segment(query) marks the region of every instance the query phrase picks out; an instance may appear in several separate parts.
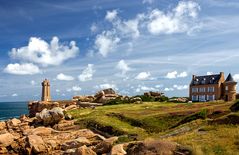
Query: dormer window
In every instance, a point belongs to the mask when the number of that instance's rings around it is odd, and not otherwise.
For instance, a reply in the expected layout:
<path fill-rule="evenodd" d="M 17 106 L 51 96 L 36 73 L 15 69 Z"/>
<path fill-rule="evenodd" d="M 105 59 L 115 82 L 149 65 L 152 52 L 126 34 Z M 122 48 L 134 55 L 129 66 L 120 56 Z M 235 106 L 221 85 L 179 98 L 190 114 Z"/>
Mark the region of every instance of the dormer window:
<path fill-rule="evenodd" d="M 195 79 L 194 84 L 198 84 L 199 82 L 199 80 L 197 79 Z"/>
<path fill-rule="evenodd" d="M 203 84 L 207 83 L 206 82 L 206 78 L 202 78 L 204 79 L 200 82 Z"/>
<path fill-rule="evenodd" d="M 215 79 L 213 76 L 210 81 L 210 84 L 213 84 Z"/>

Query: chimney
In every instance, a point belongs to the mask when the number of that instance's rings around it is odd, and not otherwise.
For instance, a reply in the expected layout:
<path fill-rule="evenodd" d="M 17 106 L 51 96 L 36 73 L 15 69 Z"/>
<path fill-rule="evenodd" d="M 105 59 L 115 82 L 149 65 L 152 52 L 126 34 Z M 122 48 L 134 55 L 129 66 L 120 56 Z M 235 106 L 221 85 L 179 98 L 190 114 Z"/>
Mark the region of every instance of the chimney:
<path fill-rule="evenodd" d="M 192 79 L 195 80 L 196 76 L 197 75 L 192 75 Z"/>
<path fill-rule="evenodd" d="M 223 77 L 224 79 L 224 72 L 220 72 L 220 77 Z"/>

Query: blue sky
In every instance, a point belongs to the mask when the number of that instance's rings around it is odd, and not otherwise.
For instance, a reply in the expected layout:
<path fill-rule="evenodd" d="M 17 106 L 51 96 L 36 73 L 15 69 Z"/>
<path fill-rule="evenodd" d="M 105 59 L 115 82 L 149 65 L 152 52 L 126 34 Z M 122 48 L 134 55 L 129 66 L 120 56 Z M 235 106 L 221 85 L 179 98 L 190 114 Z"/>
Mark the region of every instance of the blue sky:
<path fill-rule="evenodd" d="M 189 1 L 163 0 L 136 0 L 132 1 L 124 0 L 61 0 L 57 1 L 45 0 L 32 1 L 28 0 L 14 0 L 10 1 L 0 0 L 0 101 L 39 100 L 41 93 L 41 81 L 47 77 L 51 82 L 51 93 L 53 99 L 69 99 L 75 95 L 93 94 L 100 89 L 111 87 L 117 90 L 120 94 L 127 95 L 141 94 L 146 91 L 161 91 L 170 96 L 188 96 L 188 86 L 191 80 L 192 74 L 203 75 L 224 71 L 226 75 L 232 73 L 235 80 L 239 81 L 239 72 L 238 68 L 239 48 L 239 2 L 235 0 L 194 0 Z"/>

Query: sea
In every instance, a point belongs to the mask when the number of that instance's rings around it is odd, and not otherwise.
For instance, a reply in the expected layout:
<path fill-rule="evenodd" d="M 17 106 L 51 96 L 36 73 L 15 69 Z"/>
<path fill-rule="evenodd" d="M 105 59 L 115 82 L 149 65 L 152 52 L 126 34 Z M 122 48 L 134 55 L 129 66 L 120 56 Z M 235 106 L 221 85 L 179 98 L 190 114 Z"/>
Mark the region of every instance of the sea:
<path fill-rule="evenodd" d="M 0 102 L 0 121 L 8 120 L 9 119 L 14 118 L 18 118 L 22 115 L 24 114 L 28 114 L 28 106 L 27 108 L 28 102 Z"/>

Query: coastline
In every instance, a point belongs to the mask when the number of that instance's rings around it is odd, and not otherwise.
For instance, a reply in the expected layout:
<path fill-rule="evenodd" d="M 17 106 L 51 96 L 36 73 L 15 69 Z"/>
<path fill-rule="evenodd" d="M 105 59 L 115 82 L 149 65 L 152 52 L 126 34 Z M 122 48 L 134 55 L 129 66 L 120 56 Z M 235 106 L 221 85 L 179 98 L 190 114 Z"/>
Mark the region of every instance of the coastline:
<path fill-rule="evenodd" d="M 12 102 L 0 102 L 0 121 L 4 121 L 15 118 L 18 118 L 22 115 L 28 115 L 28 109 L 27 104 L 28 106 L 28 101 L 16 101 Z"/>

